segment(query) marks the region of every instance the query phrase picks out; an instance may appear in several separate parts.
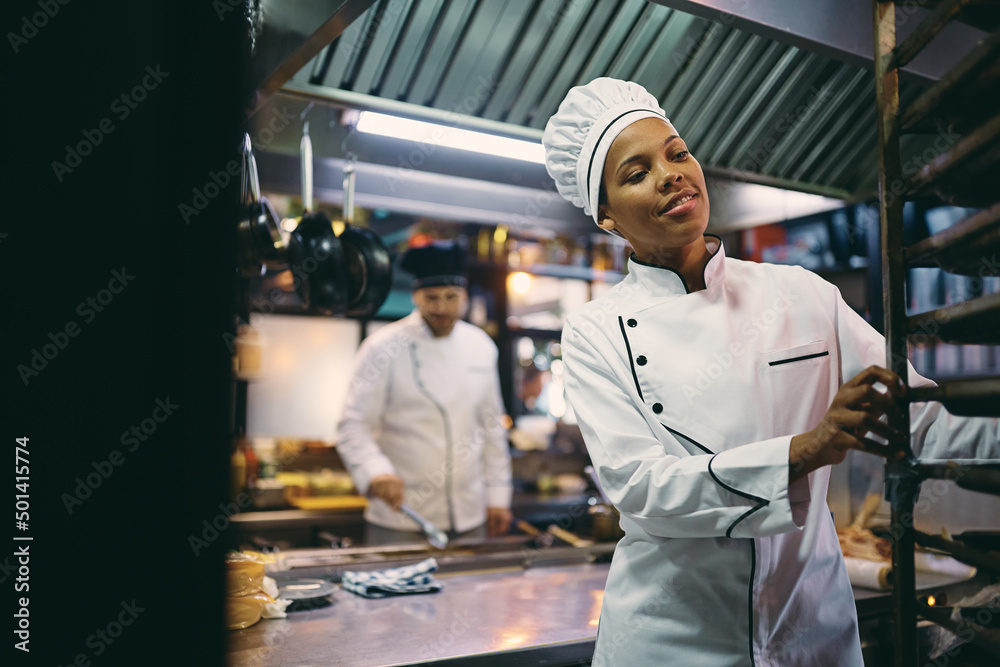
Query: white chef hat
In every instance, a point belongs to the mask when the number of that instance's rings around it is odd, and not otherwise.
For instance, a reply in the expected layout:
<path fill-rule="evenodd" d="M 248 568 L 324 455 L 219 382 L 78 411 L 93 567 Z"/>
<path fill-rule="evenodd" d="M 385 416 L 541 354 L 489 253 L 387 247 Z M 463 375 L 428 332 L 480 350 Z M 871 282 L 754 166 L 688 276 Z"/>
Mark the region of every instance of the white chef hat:
<path fill-rule="evenodd" d="M 626 127 L 639 120 L 650 117 L 667 118 L 656 99 L 639 84 L 601 76 L 585 85 L 571 88 L 557 110 L 547 123 L 542 137 L 548 174 L 555 180 L 558 193 L 598 221 L 598 200 L 605 159 L 613 141 Z"/>

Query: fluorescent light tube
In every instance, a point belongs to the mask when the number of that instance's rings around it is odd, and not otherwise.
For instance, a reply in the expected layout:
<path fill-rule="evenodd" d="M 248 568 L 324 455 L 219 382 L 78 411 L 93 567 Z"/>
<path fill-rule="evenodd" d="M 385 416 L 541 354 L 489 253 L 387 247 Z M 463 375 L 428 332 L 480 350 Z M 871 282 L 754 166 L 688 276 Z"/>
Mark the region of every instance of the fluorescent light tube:
<path fill-rule="evenodd" d="M 459 149 L 544 164 L 544 150 L 541 144 L 533 142 L 488 134 L 480 132 L 441 125 L 368 111 L 363 111 L 355 128 L 359 131 L 378 135 L 415 141 L 427 144 Z"/>

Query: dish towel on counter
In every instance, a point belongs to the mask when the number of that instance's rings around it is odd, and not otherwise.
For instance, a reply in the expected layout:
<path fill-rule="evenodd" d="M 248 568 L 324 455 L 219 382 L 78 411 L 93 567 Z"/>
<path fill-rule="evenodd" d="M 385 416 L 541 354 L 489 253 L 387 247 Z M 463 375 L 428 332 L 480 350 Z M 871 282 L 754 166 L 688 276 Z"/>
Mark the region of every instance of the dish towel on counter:
<path fill-rule="evenodd" d="M 381 598 L 393 595 L 436 592 L 442 589 L 442 584 L 434 580 L 432 573 L 438 568 L 435 558 L 429 558 L 416 564 L 390 569 L 361 572 L 346 571 L 342 573 L 341 584 L 344 589 L 366 598 Z"/>

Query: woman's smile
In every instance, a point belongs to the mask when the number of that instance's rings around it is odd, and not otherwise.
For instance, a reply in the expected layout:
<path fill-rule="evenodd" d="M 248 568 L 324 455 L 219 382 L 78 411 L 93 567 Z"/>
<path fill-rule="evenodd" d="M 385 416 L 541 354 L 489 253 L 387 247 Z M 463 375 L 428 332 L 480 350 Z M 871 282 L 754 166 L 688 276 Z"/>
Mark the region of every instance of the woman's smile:
<path fill-rule="evenodd" d="M 685 189 L 672 198 L 659 212 L 659 215 L 666 215 L 672 217 L 677 217 L 685 215 L 694 210 L 697 204 L 697 193 L 689 189 Z"/>

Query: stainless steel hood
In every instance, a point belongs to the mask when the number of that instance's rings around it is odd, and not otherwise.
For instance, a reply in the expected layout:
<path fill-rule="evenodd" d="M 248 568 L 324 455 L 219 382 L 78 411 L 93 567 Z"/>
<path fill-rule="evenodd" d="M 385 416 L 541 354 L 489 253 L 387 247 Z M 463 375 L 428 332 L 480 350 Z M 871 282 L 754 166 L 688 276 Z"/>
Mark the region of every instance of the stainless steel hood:
<path fill-rule="evenodd" d="M 359 137 L 343 124 L 342 108 L 372 108 L 520 137 L 536 137 L 569 88 L 603 75 L 638 81 L 656 95 L 712 179 L 731 189 L 748 182 L 849 200 L 870 198 L 875 190 L 875 94 L 863 38 L 852 33 L 871 22 L 870 0 L 781 0 L 770 4 L 731 0 L 376 0 L 288 80 L 280 93 L 263 102 L 256 116 L 258 127 L 283 104 L 305 111 L 309 100 L 318 104 L 307 113 L 326 117 L 327 136 L 316 156 L 342 160 L 348 150 L 372 164 L 549 191 L 553 186 L 541 166 L 498 158 L 470 157 L 444 147 L 414 164 L 413 145 Z M 933 78 L 986 33 L 960 24 L 956 34 L 943 35 L 936 61 L 913 63 L 914 72 L 902 87 L 903 105 L 915 98 Z M 293 154 L 298 142 L 295 121 L 283 137 L 276 137 L 265 150 Z M 937 136 L 911 137 L 905 149 L 918 161 Z M 357 11 L 363 3 L 328 3 Z M 276 12 L 288 11 L 283 3 L 274 3 Z M 722 214 L 713 201 L 713 220 Z M 582 226 L 587 218 L 570 216 Z"/>

